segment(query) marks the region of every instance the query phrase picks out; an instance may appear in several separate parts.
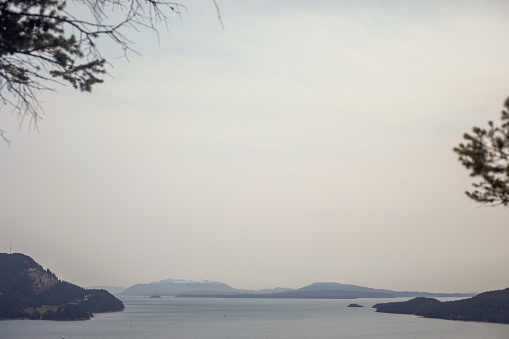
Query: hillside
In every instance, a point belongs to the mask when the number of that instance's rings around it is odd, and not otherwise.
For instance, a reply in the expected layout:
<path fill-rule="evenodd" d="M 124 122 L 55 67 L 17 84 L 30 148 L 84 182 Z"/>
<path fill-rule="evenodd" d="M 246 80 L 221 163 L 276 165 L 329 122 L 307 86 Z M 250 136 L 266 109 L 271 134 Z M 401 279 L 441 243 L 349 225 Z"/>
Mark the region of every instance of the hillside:
<path fill-rule="evenodd" d="M 398 302 L 377 304 L 373 306 L 378 312 L 404 314 L 412 314 L 429 318 L 434 318 L 454 320 L 473 321 L 501 323 L 505 323 L 509 324 L 509 287 L 507 289 L 482 293 L 471 298 L 453 301 L 441 302 L 432 298 L 417 298 L 404 302 Z"/>
<path fill-rule="evenodd" d="M 56 320 L 73 320 L 90 319 L 95 312 L 105 312 L 120 311 L 124 309 L 123 303 L 118 299 L 105 290 L 85 289 L 76 285 L 60 280 L 49 269 L 45 269 L 30 257 L 19 253 L 12 254 L 0 253 L 0 319 L 33 319 Z"/>
<path fill-rule="evenodd" d="M 103 289 L 114 295 L 117 294 L 119 294 L 125 290 L 125 287 L 115 286 L 111 286 L 102 285 L 98 286 L 89 286 L 85 288 L 90 289 Z"/>

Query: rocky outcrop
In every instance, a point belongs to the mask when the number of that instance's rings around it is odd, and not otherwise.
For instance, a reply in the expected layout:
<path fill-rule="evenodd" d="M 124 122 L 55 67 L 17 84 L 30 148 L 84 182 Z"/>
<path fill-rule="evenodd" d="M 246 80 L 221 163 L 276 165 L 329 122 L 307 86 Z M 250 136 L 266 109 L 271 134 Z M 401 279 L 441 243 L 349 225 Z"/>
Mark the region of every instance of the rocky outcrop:
<path fill-rule="evenodd" d="M 32 287 L 34 294 L 39 294 L 47 290 L 59 282 L 57 278 L 51 273 L 49 273 L 38 268 L 32 267 L 33 268 L 28 268 L 24 270 L 21 274 L 29 277 L 33 280 Z"/>

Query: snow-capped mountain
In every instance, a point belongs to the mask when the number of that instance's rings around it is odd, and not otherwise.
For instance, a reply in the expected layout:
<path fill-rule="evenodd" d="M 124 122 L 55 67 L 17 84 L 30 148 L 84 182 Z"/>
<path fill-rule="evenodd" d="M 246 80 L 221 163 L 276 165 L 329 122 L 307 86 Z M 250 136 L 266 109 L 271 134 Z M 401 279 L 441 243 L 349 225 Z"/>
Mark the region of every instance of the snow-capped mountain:
<path fill-rule="evenodd" d="M 192 280 L 184 279 L 176 279 L 171 278 L 162 280 L 154 283 L 164 283 L 177 284 L 196 283 L 220 283 L 218 282 L 208 280 L 200 279 L 190 279 Z"/>
<path fill-rule="evenodd" d="M 184 293 L 188 294 L 213 293 L 220 293 L 224 294 L 244 292 L 235 289 L 224 283 L 207 280 L 196 280 L 174 279 L 166 279 L 146 284 L 137 284 L 130 287 L 123 291 L 121 294 L 126 295 L 139 295 L 146 296 L 150 295 L 171 296 Z"/>

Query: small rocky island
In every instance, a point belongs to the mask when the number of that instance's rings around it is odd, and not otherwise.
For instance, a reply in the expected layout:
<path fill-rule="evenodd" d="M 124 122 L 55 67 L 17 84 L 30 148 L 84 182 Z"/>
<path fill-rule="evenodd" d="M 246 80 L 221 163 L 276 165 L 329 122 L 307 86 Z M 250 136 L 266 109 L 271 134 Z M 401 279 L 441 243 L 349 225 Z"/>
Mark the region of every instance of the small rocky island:
<path fill-rule="evenodd" d="M 122 311 L 125 307 L 122 302 L 104 289 L 85 289 L 76 285 L 60 280 L 49 269 L 45 269 L 30 257 L 20 253 L 9 254 L 0 252 L 0 319 L 84 320 L 92 318 L 94 313 Z"/>
<path fill-rule="evenodd" d="M 148 298 L 161 298 L 161 296 L 157 295 L 152 295 Z"/>
<path fill-rule="evenodd" d="M 364 306 L 354 303 L 349 304 L 347 307 L 360 308 L 364 307 Z"/>

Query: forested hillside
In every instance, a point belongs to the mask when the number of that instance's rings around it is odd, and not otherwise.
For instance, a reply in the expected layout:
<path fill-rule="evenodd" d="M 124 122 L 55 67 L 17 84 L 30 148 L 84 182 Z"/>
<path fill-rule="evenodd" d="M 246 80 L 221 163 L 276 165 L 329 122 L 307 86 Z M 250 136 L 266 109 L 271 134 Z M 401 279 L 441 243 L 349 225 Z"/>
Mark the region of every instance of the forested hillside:
<path fill-rule="evenodd" d="M 105 290 L 88 290 L 73 284 L 58 279 L 49 269 L 45 270 L 30 257 L 19 253 L 12 254 L 0 253 L 0 319 L 33 319 L 66 320 L 91 319 L 94 312 L 105 312 L 120 311 L 124 309 L 123 303 L 118 299 Z"/>
<path fill-rule="evenodd" d="M 397 302 L 377 304 L 373 306 L 378 312 L 404 314 L 412 314 L 429 318 L 434 318 L 455 320 L 474 321 L 502 323 L 509 323 L 509 287 L 507 289 L 482 293 L 471 298 L 460 300 L 444 302 L 431 298 L 417 298 L 404 302 Z"/>

